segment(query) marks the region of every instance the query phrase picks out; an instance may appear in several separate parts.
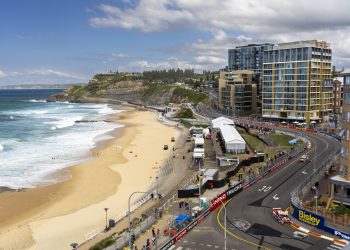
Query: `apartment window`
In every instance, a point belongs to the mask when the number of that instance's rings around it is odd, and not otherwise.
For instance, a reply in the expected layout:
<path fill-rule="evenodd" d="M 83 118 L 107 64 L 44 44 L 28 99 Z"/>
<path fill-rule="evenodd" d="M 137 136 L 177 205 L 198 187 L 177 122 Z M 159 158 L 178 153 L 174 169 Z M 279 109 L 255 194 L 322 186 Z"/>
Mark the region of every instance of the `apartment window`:
<path fill-rule="evenodd" d="M 344 140 L 350 141 L 349 140 L 349 130 L 348 129 L 344 129 L 341 133 L 343 133 L 341 135 L 341 139 Z"/>
<path fill-rule="evenodd" d="M 344 111 L 343 114 L 343 121 L 346 122 L 350 122 L 350 112 Z"/>
<path fill-rule="evenodd" d="M 350 104 L 350 93 L 344 93 L 344 103 L 346 104 Z"/>
<path fill-rule="evenodd" d="M 350 85 L 350 76 L 344 76 L 344 84 L 346 85 Z"/>
<path fill-rule="evenodd" d="M 344 146 L 342 146 L 341 150 L 341 154 L 343 158 L 348 159 L 348 148 Z"/>

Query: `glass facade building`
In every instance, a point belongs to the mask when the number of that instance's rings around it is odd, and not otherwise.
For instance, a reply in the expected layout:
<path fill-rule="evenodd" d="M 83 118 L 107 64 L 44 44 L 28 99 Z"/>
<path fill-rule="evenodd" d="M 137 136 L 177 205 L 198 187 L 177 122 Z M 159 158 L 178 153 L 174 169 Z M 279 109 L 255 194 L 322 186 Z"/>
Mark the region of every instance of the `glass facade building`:
<path fill-rule="evenodd" d="M 269 49 L 273 47 L 273 44 L 266 43 L 264 44 L 251 44 L 244 46 L 237 46 L 236 48 L 228 50 L 228 70 L 249 70 L 254 72 L 254 76 L 257 80 L 258 90 L 258 96 L 261 91 L 261 81 L 263 61 L 263 55 L 264 51 Z"/>
<path fill-rule="evenodd" d="M 331 67 L 332 53 L 329 44 L 324 41 L 311 40 L 307 41 L 300 41 L 275 45 L 264 52 L 263 61 L 262 94 L 262 118 L 289 120 L 296 120 L 305 121 L 309 124 L 310 120 L 317 120 L 327 119 L 330 112 L 332 112 L 333 90 Z"/>

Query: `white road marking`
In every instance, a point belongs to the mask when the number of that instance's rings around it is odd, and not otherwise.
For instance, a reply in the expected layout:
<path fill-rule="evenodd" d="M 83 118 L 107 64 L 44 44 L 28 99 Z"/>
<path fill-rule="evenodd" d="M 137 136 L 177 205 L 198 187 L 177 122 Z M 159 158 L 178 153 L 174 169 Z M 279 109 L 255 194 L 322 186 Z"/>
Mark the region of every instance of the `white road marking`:
<path fill-rule="evenodd" d="M 306 175 L 308 173 L 304 170 L 303 169 L 302 174 Z"/>
<path fill-rule="evenodd" d="M 263 191 L 264 192 L 268 192 L 271 188 L 271 186 L 263 186 L 259 189 L 258 190 L 259 192 Z"/>
<path fill-rule="evenodd" d="M 273 197 L 274 200 L 278 200 L 279 198 L 279 196 L 278 198 L 276 193 Z"/>

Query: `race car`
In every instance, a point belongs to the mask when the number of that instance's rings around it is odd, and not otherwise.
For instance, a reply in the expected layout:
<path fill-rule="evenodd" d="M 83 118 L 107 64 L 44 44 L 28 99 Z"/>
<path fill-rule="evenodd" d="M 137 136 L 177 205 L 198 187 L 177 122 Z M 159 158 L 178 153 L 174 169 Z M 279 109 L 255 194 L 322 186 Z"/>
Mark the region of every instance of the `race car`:
<path fill-rule="evenodd" d="M 299 158 L 299 162 L 305 162 L 309 161 L 309 156 L 308 155 L 304 155 Z"/>
<path fill-rule="evenodd" d="M 272 214 L 275 219 L 280 223 L 282 224 L 289 223 L 290 223 L 290 218 L 289 218 L 287 213 L 280 208 L 273 208 L 272 210 Z"/>

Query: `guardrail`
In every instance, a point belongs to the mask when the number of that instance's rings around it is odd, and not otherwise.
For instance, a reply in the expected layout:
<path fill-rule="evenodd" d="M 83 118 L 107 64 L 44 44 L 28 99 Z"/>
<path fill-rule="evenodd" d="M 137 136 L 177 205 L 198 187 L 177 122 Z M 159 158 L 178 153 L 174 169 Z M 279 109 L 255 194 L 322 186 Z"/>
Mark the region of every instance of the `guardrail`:
<path fill-rule="evenodd" d="M 188 225 L 180 231 L 173 237 L 159 248 L 161 250 L 166 250 L 170 248 L 185 235 L 190 231 L 205 218 L 218 207 L 222 204 L 221 201 L 224 202 L 228 200 L 237 194 L 246 189 L 252 185 L 265 176 L 274 171 L 286 163 L 287 163 L 290 158 L 295 156 L 307 150 L 304 144 L 302 147 L 289 153 L 284 155 L 277 159 L 271 162 L 261 169 L 258 175 L 251 175 L 246 179 L 229 188 L 225 191 L 216 196 L 214 199 L 210 200 L 210 208 L 206 209 L 196 218 Z"/>
<path fill-rule="evenodd" d="M 158 213 L 154 212 L 144 220 L 135 227 L 131 229 L 136 238 L 137 237 L 143 233 L 154 224 L 157 220 L 161 218 L 161 211 L 165 211 L 177 198 L 177 192 L 176 192 L 161 201 L 161 205 L 155 209 Z M 121 234 L 114 237 L 115 241 L 115 243 L 108 247 L 104 249 L 106 250 L 111 250 L 120 249 L 128 245 L 129 235 L 128 231 L 126 231 Z M 194 181 L 194 176 L 188 178 L 182 186 L 182 187 L 187 186 Z M 127 210 L 125 215 L 123 214 L 124 218 L 128 214 Z"/>
<path fill-rule="evenodd" d="M 313 209 L 304 205 L 301 198 L 310 190 L 312 186 L 324 176 L 326 172 L 330 167 L 337 159 L 340 154 L 340 149 L 330 155 L 324 163 L 316 168 L 314 172 L 309 175 L 306 179 L 291 192 L 291 203 L 292 211 L 291 213 L 294 217 L 303 222 L 316 227 L 332 234 L 348 240 L 350 239 L 350 235 L 346 233 L 329 226 L 328 225 L 336 226 L 337 225 L 341 226 L 348 225 L 350 221 L 349 218 L 343 218 L 341 219 L 333 214 L 328 212 L 321 208 L 318 209 L 318 214 L 315 214 Z M 306 218 L 315 218 L 318 220 L 310 220 Z M 338 139 L 337 136 L 333 138 Z"/>

